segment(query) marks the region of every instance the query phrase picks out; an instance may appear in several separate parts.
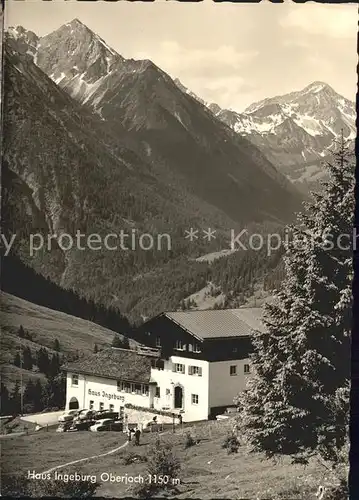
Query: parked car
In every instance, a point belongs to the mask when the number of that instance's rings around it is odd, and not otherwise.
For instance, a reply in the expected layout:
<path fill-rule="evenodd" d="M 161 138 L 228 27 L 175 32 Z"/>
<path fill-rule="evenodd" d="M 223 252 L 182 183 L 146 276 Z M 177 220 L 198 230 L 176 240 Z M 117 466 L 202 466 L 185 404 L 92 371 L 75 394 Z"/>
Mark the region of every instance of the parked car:
<path fill-rule="evenodd" d="M 67 421 L 65 422 L 60 422 L 58 428 L 57 427 L 56 432 L 65 432 L 69 431 L 72 425 L 72 421 Z"/>
<path fill-rule="evenodd" d="M 95 411 L 93 410 L 89 410 L 85 409 L 80 411 L 77 417 L 78 420 L 85 420 L 89 419 L 94 418 L 95 414 Z"/>
<path fill-rule="evenodd" d="M 108 418 L 107 419 L 103 419 L 99 420 L 93 425 L 90 427 L 90 431 L 94 432 L 107 431 L 122 431 L 123 429 L 123 425 L 122 421 L 116 421 L 112 419 Z"/>
<path fill-rule="evenodd" d="M 226 420 L 230 418 L 230 415 L 226 414 L 221 414 L 216 416 L 216 420 Z"/>
<path fill-rule="evenodd" d="M 70 410 L 66 412 L 59 416 L 58 421 L 61 422 L 66 422 L 70 421 L 70 422 L 75 418 L 78 413 L 78 410 Z"/>
<path fill-rule="evenodd" d="M 226 420 L 230 418 L 230 417 L 234 417 L 237 413 L 238 415 L 238 408 L 236 407 L 227 407 L 224 413 L 222 414 L 217 415 L 216 418 L 218 420 Z"/>
<path fill-rule="evenodd" d="M 73 426 L 74 428 L 79 431 L 84 430 L 89 430 L 91 426 L 93 426 L 96 422 L 93 420 L 79 420 L 75 422 L 74 421 Z"/>
<path fill-rule="evenodd" d="M 94 417 L 95 420 L 109 419 L 116 420 L 119 418 L 119 413 L 108 410 L 98 410 L 100 411 L 96 411 Z"/>

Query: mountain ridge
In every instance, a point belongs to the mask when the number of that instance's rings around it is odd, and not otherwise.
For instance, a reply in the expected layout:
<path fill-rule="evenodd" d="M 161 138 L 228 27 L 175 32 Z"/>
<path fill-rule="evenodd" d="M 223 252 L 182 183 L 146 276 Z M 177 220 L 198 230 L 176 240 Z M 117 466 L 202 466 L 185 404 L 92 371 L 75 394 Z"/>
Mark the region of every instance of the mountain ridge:
<path fill-rule="evenodd" d="M 216 205 L 234 219 L 238 218 L 237 197 L 244 199 L 241 205 L 242 221 L 247 218 L 248 207 L 253 206 L 244 187 L 249 181 L 255 190 L 263 190 L 257 204 L 255 220 L 267 217 L 271 212 L 273 204 L 269 191 L 275 191 L 280 184 L 282 192 L 279 197 L 287 200 L 285 211 L 281 208 L 273 218 L 280 220 L 287 213 L 300 208 L 300 197 L 294 188 L 250 142 L 223 126 L 221 121 L 213 118 L 213 114 L 187 97 L 167 74 L 150 61 L 125 60 L 114 51 L 112 55 L 116 60 L 111 70 L 104 62 L 108 55 L 108 46 L 93 32 L 81 24 L 81 30 L 69 39 L 68 34 L 75 30 L 78 21 L 72 21 L 40 39 L 34 61 L 61 88 L 77 101 L 95 112 L 117 132 L 136 133 L 136 152 L 145 161 L 155 164 L 164 163 L 176 170 L 176 175 L 180 175 L 192 190 L 209 203 Z M 219 162 L 226 167 L 222 172 L 218 167 Z M 218 190 L 226 191 L 228 195 L 224 198 Z M 97 67 L 96 77 L 90 71 Z M 81 62 L 87 66 L 80 67 Z M 62 75 L 59 79 L 58 72 Z"/>
<path fill-rule="evenodd" d="M 354 103 L 337 93 L 329 84 L 318 81 L 313 82 L 301 90 L 260 100 L 250 105 L 242 112 L 237 112 L 232 109 L 223 109 L 214 103 L 207 103 L 184 86 L 178 79 L 177 84 L 190 95 L 206 106 L 220 119 L 237 133 L 248 138 L 252 143 L 258 147 L 273 164 L 293 182 L 305 191 L 319 187 L 318 181 L 325 178 L 321 164 L 328 159 L 328 150 L 335 148 L 335 144 L 343 131 L 344 139 L 354 141 L 356 134 L 355 120 L 356 116 Z"/>

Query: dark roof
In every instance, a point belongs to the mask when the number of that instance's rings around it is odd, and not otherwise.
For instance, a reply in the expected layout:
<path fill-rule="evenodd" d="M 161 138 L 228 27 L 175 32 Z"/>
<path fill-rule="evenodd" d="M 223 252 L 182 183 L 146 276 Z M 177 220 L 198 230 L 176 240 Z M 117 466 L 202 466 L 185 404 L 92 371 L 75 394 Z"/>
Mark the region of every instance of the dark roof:
<path fill-rule="evenodd" d="M 168 312 L 164 313 L 165 316 L 196 337 L 201 340 L 215 338 L 250 336 L 255 332 L 265 332 L 264 326 L 261 321 L 262 313 L 262 308 L 239 308 L 237 309 L 213 310 L 187 311 L 185 312 Z"/>
<path fill-rule="evenodd" d="M 116 348 L 110 348 L 82 358 L 74 362 L 68 363 L 61 368 L 65 371 L 87 374 L 107 378 L 127 381 L 147 383 L 150 381 L 151 371 L 151 362 L 149 358 L 132 350 Z"/>

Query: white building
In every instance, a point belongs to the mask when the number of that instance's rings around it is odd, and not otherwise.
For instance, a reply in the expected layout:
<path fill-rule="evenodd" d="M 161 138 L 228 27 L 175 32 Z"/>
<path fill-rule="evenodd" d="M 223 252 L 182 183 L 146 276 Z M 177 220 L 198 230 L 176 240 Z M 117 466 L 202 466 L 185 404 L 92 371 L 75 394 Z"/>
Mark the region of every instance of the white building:
<path fill-rule="evenodd" d="M 255 331 L 264 331 L 260 319 L 262 310 L 253 307 L 228 310 L 218 310 L 163 313 L 141 325 L 136 332 L 136 338 L 147 347 L 136 351 L 111 348 L 81 359 L 64 367 L 67 373 L 67 389 L 66 408 L 109 409 L 123 413 L 127 404 L 142 408 L 147 408 L 181 414 L 184 421 L 193 421 L 204 420 L 232 405 L 234 397 L 245 388 L 247 378 L 250 374 L 249 355 L 251 351 L 251 337 Z"/>

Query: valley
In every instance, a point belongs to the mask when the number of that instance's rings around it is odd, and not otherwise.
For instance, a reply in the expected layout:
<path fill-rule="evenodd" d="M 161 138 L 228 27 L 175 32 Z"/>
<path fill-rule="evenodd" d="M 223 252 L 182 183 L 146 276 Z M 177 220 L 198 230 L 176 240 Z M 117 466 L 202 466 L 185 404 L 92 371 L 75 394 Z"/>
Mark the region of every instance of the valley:
<path fill-rule="evenodd" d="M 5 46 L 5 124 L 3 206 L 4 234 L 18 234 L 12 251 L 28 266 L 60 286 L 105 306 L 116 308 L 136 323 L 163 310 L 181 308 L 181 301 L 207 285 L 213 271 L 211 263 L 195 259 L 228 246 L 228 231 L 254 228 L 264 234 L 270 228 L 279 228 L 291 221 L 305 198 L 245 137 L 234 132 L 208 109 L 181 90 L 169 76 L 150 61 L 125 60 L 80 21 L 74 20 L 42 38 L 21 27 L 8 29 Z M 49 235 L 59 238 L 74 235 L 77 231 L 98 235 L 103 239 L 107 234 L 133 231 L 150 233 L 154 238 L 161 233 L 168 233 L 174 243 L 170 249 L 144 251 L 137 249 L 128 252 L 69 248 L 54 244 L 50 250 L 43 248 L 29 256 L 28 242 L 31 234 L 38 233 L 46 241 Z M 190 228 L 213 228 L 217 238 L 210 242 L 201 237 L 194 244 L 184 236 Z M 243 257 L 225 255 L 220 266 L 232 266 Z M 224 299 L 235 304 L 237 291 L 229 298 L 227 286 Z"/>
<path fill-rule="evenodd" d="M 263 282 L 278 286 L 280 259 L 273 262 L 262 252 L 231 252 L 229 244 L 229 231 L 247 229 L 251 233 L 267 234 L 281 232 L 323 177 L 320 164 L 342 130 L 345 137 L 351 140 L 355 131 L 353 103 L 341 97 L 327 84 L 315 82 L 302 90 L 254 103 L 241 113 L 204 102 L 177 79 L 173 80 L 150 60 L 125 59 L 77 18 L 41 38 L 23 27 L 9 28 L 6 36 L 5 99 L 5 124 L 3 205 L 4 233 L 17 235 L 13 251 L 25 264 L 58 285 L 105 306 L 117 309 L 136 324 L 164 310 L 204 307 L 235 307 L 246 302 L 258 286 L 263 290 Z M 55 243 L 49 252 L 43 248 L 30 257 L 28 247 L 29 234 L 38 233 L 44 237 L 74 235 L 77 231 L 102 237 L 114 233 L 148 232 L 155 240 L 161 233 L 169 234 L 172 248 L 122 251 L 61 248 Z M 217 237 L 211 242 L 200 237 L 192 243 L 185 235 L 190 228 L 198 229 L 212 227 Z M 271 294 L 266 284 L 265 295 Z"/>

